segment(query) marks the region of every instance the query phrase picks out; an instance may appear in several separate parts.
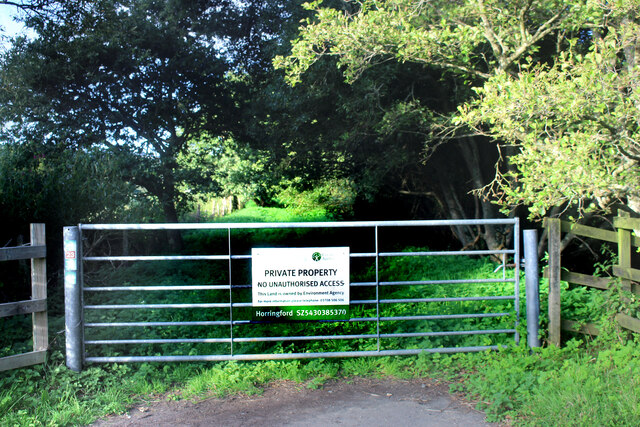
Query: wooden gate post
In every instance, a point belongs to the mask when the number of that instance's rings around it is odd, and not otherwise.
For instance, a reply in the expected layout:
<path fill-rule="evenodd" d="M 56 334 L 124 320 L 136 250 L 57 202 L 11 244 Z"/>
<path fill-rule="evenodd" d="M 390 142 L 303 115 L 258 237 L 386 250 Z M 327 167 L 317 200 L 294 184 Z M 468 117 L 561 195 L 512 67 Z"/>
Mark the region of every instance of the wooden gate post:
<path fill-rule="evenodd" d="M 548 251 L 549 255 L 548 268 L 549 290 L 548 304 L 549 326 L 549 333 L 548 338 L 550 344 L 560 347 L 561 343 L 561 302 L 560 287 L 561 265 L 561 220 L 558 218 L 546 218 L 546 222 L 548 237 Z"/>
<path fill-rule="evenodd" d="M 47 299 L 46 259 L 47 258 L 31 258 L 31 271 L 32 299 Z M 47 311 L 41 311 L 32 313 L 33 331 L 33 351 L 42 351 L 48 349 L 48 320 Z M 31 246 L 46 246 L 45 227 L 45 223 L 30 224 Z"/>
<path fill-rule="evenodd" d="M 0 304 L 0 317 L 7 317 L 22 314 L 32 314 L 32 331 L 33 351 L 0 358 L 0 371 L 20 368 L 45 362 L 48 346 L 47 296 L 45 226 L 44 224 L 30 224 L 31 243 L 27 246 L 22 246 L 0 248 L 0 261 L 17 261 L 24 262 L 29 259 L 31 260 L 31 298 L 27 300 Z"/>
<path fill-rule="evenodd" d="M 632 232 L 630 229 L 626 229 L 622 227 L 617 227 L 618 265 L 619 269 L 631 269 L 631 238 Z M 631 280 L 625 278 L 621 278 L 620 281 L 622 287 L 626 290 L 631 290 Z M 618 212 L 618 217 L 627 218 L 631 215 L 627 212 L 620 210 Z"/>

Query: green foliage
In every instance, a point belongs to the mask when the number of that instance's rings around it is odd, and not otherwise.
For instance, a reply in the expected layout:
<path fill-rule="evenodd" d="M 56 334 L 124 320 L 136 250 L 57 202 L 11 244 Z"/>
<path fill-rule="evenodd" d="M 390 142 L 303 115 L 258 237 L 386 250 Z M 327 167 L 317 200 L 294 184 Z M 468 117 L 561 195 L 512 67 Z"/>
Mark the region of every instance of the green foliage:
<path fill-rule="evenodd" d="M 353 89 L 366 82 L 374 82 L 371 100 L 385 99 L 377 88 L 385 89 L 389 76 L 395 77 L 394 86 L 399 87 L 407 80 L 416 82 L 405 97 L 380 103 L 381 116 L 375 111 L 357 121 L 365 130 L 364 135 L 372 135 L 395 154 L 386 158 L 381 153 L 377 171 L 368 173 L 369 178 L 380 172 L 389 186 L 390 176 L 399 175 L 394 183 L 402 194 L 429 198 L 431 209 L 444 217 L 458 216 L 491 218 L 498 215 L 498 209 L 486 198 L 471 190 L 483 188 L 507 167 L 498 161 L 504 159 L 507 166 L 510 152 L 497 150 L 495 138 L 489 142 L 482 137 L 484 129 L 469 129 L 469 124 L 456 117 L 458 107 L 466 105 L 475 110 L 473 87 L 481 87 L 495 75 L 515 75 L 531 63 L 552 63 L 558 52 L 567 48 L 566 34 L 578 34 L 588 43 L 584 28 L 590 28 L 603 14 L 594 1 L 540 0 L 524 2 L 503 1 L 466 1 L 369 0 L 343 3 L 338 6 L 320 1 L 309 2 L 304 6 L 315 14 L 304 20 L 288 54 L 274 57 L 274 67 L 284 70 L 289 85 L 310 84 L 316 73 L 333 64 Z M 455 235 L 464 245 L 477 243 L 477 230 L 458 227 Z M 488 226 L 481 237 L 490 249 L 501 246 L 495 229 Z M 403 157 L 397 168 L 394 162 L 397 154 Z M 429 89 L 422 93 L 421 82 Z M 563 173 L 565 181 L 572 174 Z M 415 161 L 427 159 L 424 165 Z M 414 198 L 414 207 L 421 203 Z M 366 127 L 374 122 L 373 129 Z"/>
<path fill-rule="evenodd" d="M 8 356 L 33 351 L 32 340 L 25 340 L 25 338 L 32 336 L 32 320 L 30 315 L 16 315 L 14 316 L 0 318 L 0 328 L 3 332 L 4 337 L 1 342 L 0 351 L 0 357 Z"/>
<path fill-rule="evenodd" d="M 321 384 L 323 379 L 332 378 L 338 374 L 340 363 L 319 359 L 308 361 L 267 361 L 255 363 L 225 362 L 205 370 L 186 384 L 183 392 L 185 397 L 201 395 L 205 393 L 210 393 L 220 397 L 240 392 L 250 394 L 260 393 L 258 386 L 277 380 L 287 380 L 299 382 L 307 382 L 309 387 L 315 388 Z"/>
<path fill-rule="evenodd" d="M 99 148 L 74 150 L 70 149 L 58 149 L 31 144 L 18 145 L 2 144 L 0 148 L 0 203 L 3 221 L 6 227 L 12 231 L 23 223 L 34 222 L 42 222 L 60 226 L 67 223 L 112 221 L 116 218 L 125 216 L 124 212 L 131 202 L 133 189 L 122 181 L 120 165 L 114 155 Z"/>
<path fill-rule="evenodd" d="M 424 2 L 412 0 L 389 0 L 385 1 L 363 1 L 355 11 L 321 7 L 322 1 L 307 3 L 305 7 L 316 12 L 315 19 L 307 19 L 292 47 L 291 53 L 288 57 L 278 56 L 274 62 L 277 67 L 286 69 L 289 84 L 298 84 L 303 73 L 323 55 L 338 56 L 337 64 L 344 72 L 348 81 L 354 80 L 368 67 L 385 59 L 394 59 L 401 62 L 417 62 L 429 64 L 471 77 L 487 78 L 493 70 L 508 70 L 526 53 L 535 53 L 537 43 L 555 30 L 574 28 L 584 22 L 584 18 L 591 10 L 587 2 L 559 1 L 535 1 L 525 4 L 507 1 L 492 1 L 490 5 L 469 1 L 461 2 L 439 1 Z"/>
<path fill-rule="evenodd" d="M 392 125 L 411 118 L 423 135 L 429 154 L 444 141 L 462 134 L 486 135 L 509 146 L 500 153 L 495 180 L 478 170 L 471 173 L 477 196 L 485 196 L 503 205 L 505 214 L 517 206 L 528 205 L 532 217 L 541 217 L 552 207 L 558 206 L 585 211 L 608 208 L 621 200 L 637 210 L 638 151 L 637 118 L 638 42 L 638 1 L 632 0 L 615 2 L 581 1 L 538 1 L 524 2 L 503 1 L 475 2 L 390 0 L 386 1 L 365 1 L 339 9 L 318 0 L 305 5 L 316 16 L 306 19 L 288 55 L 275 57 L 274 66 L 285 70 L 289 84 L 296 85 L 327 57 L 332 57 L 348 82 L 354 83 L 388 62 L 424 64 L 424 73 L 442 69 L 441 77 L 453 75 L 457 84 L 446 96 L 451 106 L 459 109 L 458 117 L 449 110 L 423 108 L 421 118 L 412 118 L 419 109 L 388 108 L 386 112 Z M 483 215 L 493 211 L 483 205 Z M 445 116 L 445 120 L 433 120 L 434 116 Z M 476 86 L 475 96 L 468 90 Z"/>
<path fill-rule="evenodd" d="M 278 184 L 265 177 L 271 157 L 269 151 L 253 149 L 249 146 L 240 144 L 231 138 L 213 137 L 206 135 L 188 143 L 188 150 L 178 156 L 178 163 L 183 167 L 206 170 L 208 174 L 208 188 L 205 184 L 198 187 L 185 184 L 184 191 L 200 193 L 200 197 L 213 195 L 226 197 L 234 196 L 242 200 L 254 200 L 269 201 L 272 197 L 273 189 Z"/>
<path fill-rule="evenodd" d="M 285 207 L 294 212 L 301 214 L 321 210 L 327 211 L 327 216 L 336 219 L 350 216 L 353 212 L 353 207 L 355 200 L 355 191 L 352 184 L 347 180 L 338 180 L 336 179 L 321 183 L 310 190 L 297 190 L 295 182 L 285 188 L 276 195 L 276 200 Z"/>
<path fill-rule="evenodd" d="M 587 344 L 573 339 L 560 349 L 555 347 L 541 348 L 532 351 L 523 345 L 505 348 L 495 352 L 472 353 L 452 355 L 426 354 L 405 361 L 405 369 L 413 375 L 433 376 L 451 381 L 450 390 L 456 393 L 461 393 L 478 402 L 477 407 L 487 412 L 487 421 L 503 421 L 507 418 L 516 425 L 636 425 L 640 420 L 638 400 L 638 382 L 635 377 L 640 366 L 635 356 L 640 348 L 637 342 L 631 341 L 621 344 L 603 346 L 599 342 Z"/>
<path fill-rule="evenodd" d="M 330 219 L 324 209 L 318 208 L 302 211 L 298 211 L 294 209 L 285 209 L 273 207 L 262 207 L 249 203 L 247 207 L 241 210 L 233 212 L 218 220 L 221 222 L 288 222 L 321 221 L 329 221 Z"/>
<path fill-rule="evenodd" d="M 599 37 L 595 37 L 585 55 L 578 51 L 584 49 L 582 40 L 573 40 L 570 48 L 556 57 L 551 65 L 530 63 L 523 67 L 518 74 L 496 73 L 478 90 L 479 98 L 461 109 L 461 119 L 479 130 L 486 125 L 488 134 L 515 148 L 515 154 L 509 157 L 510 171 L 499 175 L 487 192 L 508 209 L 520 205 L 530 205 L 530 217 L 542 217 L 551 207 L 563 205 L 583 212 L 595 209 L 608 210 L 612 204 L 622 201 L 634 209 L 640 196 L 636 183 L 640 175 L 637 165 L 638 139 L 638 59 L 635 54 L 637 43 L 639 1 L 627 0 L 613 3 L 603 3 L 594 11 L 602 18 L 597 24 Z"/>
<path fill-rule="evenodd" d="M 323 62 L 321 67 L 316 67 L 303 84 L 292 88 L 285 85 L 280 74 L 274 72 L 273 81 L 261 90 L 258 101 L 251 108 L 263 108 L 255 113 L 262 119 L 251 132 L 256 132 L 254 146 L 270 151 L 270 160 L 265 176 L 270 179 L 277 177 L 281 186 L 293 185 L 296 190 L 307 192 L 330 183 L 348 183 L 349 192 L 354 192 L 358 200 L 370 201 L 384 194 L 398 199 L 398 188 L 423 186 L 430 175 L 415 177 L 422 170 L 420 160 L 423 149 L 424 125 L 430 120 L 429 107 L 442 97 L 448 83 L 437 81 L 437 76 L 423 72 L 420 66 L 404 67 L 391 63 L 383 65 L 352 85 L 345 85 L 331 62 Z M 434 86 L 438 88 L 438 94 L 434 96 Z M 378 218 L 384 214 L 377 212 Z"/>
<path fill-rule="evenodd" d="M 29 223 L 45 223 L 47 234 L 49 271 L 54 272 L 61 267 L 58 254 L 62 247 L 62 227 L 72 224 L 95 222 L 99 223 L 148 221 L 155 218 L 160 208 L 141 191 L 124 181 L 121 164 L 113 154 L 99 147 L 87 148 L 67 148 L 48 146 L 33 143 L 17 144 L 1 143 L 0 148 L 0 238 L 3 246 L 17 246 L 28 241 Z M 29 298 L 28 270 L 25 263 L 14 262 L 0 264 L 0 301 L 7 302 Z M 56 287 L 56 280 L 51 280 L 50 295 Z"/>
<path fill-rule="evenodd" d="M 596 356 L 585 352 L 566 360 L 561 368 L 542 373 L 537 376 L 537 387 L 532 387 L 530 401 L 524 401 L 519 412 L 525 416 L 523 424 L 530 425 L 599 425 L 603 426 L 626 425 L 637 425 L 640 420 L 640 383 L 638 376 L 640 365 L 636 356 L 640 348 L 637 343 L 628 344 L 600 351 Z"/>
<path fill-rule="evenodd" d="M 532 389 L 539 384 L 539 378 L 544 377 L 545 373 L 554 373 L 558 368 L 558 362 L 562 361 L 563 355 L 569 350 L 559 350 L 553 347 L 543 349 L 531 354 L 526 347 L 515 347 L 508 350 L 483 354 L 478 359 L 473 365 L 477 370 L 474 374 L 466 376 L 463 388 L 476 395 L 486 397 L 490 396 L 482 406 L 489 416 L 489 420 L 495 421 L 500 418 L 500 415 L 520 407 L 531 398 Z"/>
<path fill-rule="evenodd" d="M 210 395 L 223 396 L 239 393 L 260 393 L 262 385 L 275 380 L 292 380 L 313 388 L 320 385 L 329 378 L 346 378 L 353 376 L 435 377 L 450 382 L 451 392 L 462 393 L 480 402 L 479 407 L 487 412 L 489 421 L 498 421 L 507 416 L 519 425 L 570 425 L 574 424 L 585 425 L 637 425 L 640 420 L 638 379 L 640 364 L 636 357 L 640 344 L 632 341 L 608 347 L 586 346 L 577 341 L 571 341 L 563 348 L 544 348 L 531 352 L 524 346 L 512 347 L 493 352 L 448 355 L 423 353 L 418 356 L 327 360 L 240 362 L 224 362 L 212 364 L 128 365 L 103 365 L 89 368 L 81 374 L 72 373 L 62 366 L 62 355 L 54 352 L 47 366 L 22 369 L 0 374 L 0 421 L 7 425 L 43 425 L 42 420 L 48 420 L 48 425 L 83 425 L 109 413 L 120 413 L 132 404 L 169 391 L 171 398 L 197 398 Z"/>
<path fill-rule="evenodd" d="M 4 391 L 0 397 L 0 409 L 3 425 L 42 425 L 42 420 L 46 419 L 53 425 L 85 424 L 90 422 L 96 411 L 106 410 L 121 412 L 130 401 L 128 397 L 127 384 L 122 382 L 122 370 L 117 367 L 93 368 L 79 374 L 72 373 L 62 366 L 62 355 L 57 351 L 51 355 L 47 365 L 21 369 L 3 373 L 0 377 L 0 382 Z"/>
<path fill-rule="evenodd" d="M 172 2 L 149 0 L 101 0 L 88 2 L 60 2 L 53 17 L 46 14 L 32 14 L 25 18 L 25 25 L 38 35 L 33 38 L 17 38 L 10 49 L 2 55 L 2 112 L 3 134 L 9 143 L 28 142 L 60 149 L 97 146 L 106 150 L 117 159 L 124 179 L 142 188 L 161 204 L 166 221 L 177 222 L 176 204 L 187 195 L 178 191 L 177 186 L 186 183 L 196 187 L 207 184 L 207 170 L 184 163 L 178 168 L 178 158 L 188 150 L 188 142 L 206 133 L 221 134 L 229 129 L 233 107 L 230 101 L 230 90 L 225 75 L 229 67 L 213 47 L 224 26 L 215 8 L 202 3 Z"/>

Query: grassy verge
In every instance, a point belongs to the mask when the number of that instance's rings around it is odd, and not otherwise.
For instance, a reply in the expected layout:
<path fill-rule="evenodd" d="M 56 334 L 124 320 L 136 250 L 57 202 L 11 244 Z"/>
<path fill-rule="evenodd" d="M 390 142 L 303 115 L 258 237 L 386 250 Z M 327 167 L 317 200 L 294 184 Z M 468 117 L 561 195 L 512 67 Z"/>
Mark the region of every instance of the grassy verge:
<path fill-rule="evenodd" d="M 479 402 L 479 409 L 485 410 L 490 421 L 510 419 L 514 425 L 640 425 L 640 345 L 637 340 L 624 343 L 588 344 L 572 341 L 563 349 L 545 348 L 532 352 L 521 346 L 494 352 L 448 355 L 439 354 L 399 357 L 248 362 L 228 362 L 208 364 L 113 364 L 93 366 L 78 374 L 64 368 L 61 350 L 55 350 L 46 365 L 22 369 L 0 374 L 0 425 L 85 425 L 104 415 L 122 412 L 135 403 L 153 401 L 159 397 L 172 399 L 195 398 L 212 395 L 221 396 L 237 393 L 260 394 L 262 385 L 277 379 L 293 380 L 314 388 L 322 385 L 326 380 L 353 376 L 432 377 L 451 382 L 451 391 L 464 394 Z"/>

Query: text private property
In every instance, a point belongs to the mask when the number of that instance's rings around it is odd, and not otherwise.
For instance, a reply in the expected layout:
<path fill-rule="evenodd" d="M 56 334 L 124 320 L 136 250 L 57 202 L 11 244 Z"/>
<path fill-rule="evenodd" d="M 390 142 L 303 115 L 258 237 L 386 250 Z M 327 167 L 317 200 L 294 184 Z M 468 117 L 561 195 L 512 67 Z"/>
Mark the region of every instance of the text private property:
<path fill-rule="evenodd" d="M 302 277 L 309 276 L 336 276 L 338 271 L 337 269 L 272 269 L 265 269 L 264 272 L 265 277 L 293 277 L 298 276 Z"/>

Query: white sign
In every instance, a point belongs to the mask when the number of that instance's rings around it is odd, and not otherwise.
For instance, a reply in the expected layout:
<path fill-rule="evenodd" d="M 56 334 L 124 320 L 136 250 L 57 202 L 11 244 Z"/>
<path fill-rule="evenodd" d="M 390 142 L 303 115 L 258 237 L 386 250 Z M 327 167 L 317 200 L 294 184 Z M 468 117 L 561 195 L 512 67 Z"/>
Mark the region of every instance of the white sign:
<path fill-rule="evenodd" d="M 279 306 L 336 305 L 349 305 L 349 247 L 324 247 L 322 248 L 252 248 L 252 287 L 253 307 Z"/>
<path fill-rule="evenodd" d="M 76 259 L 77 255 L 76 250 L 77 246 L 77 242 L 74 240 L 64 240 L 63 244 L 65 255 L 65 269 L 68 271 L 73 271 L 77 270 L 77 261 Z"/>

